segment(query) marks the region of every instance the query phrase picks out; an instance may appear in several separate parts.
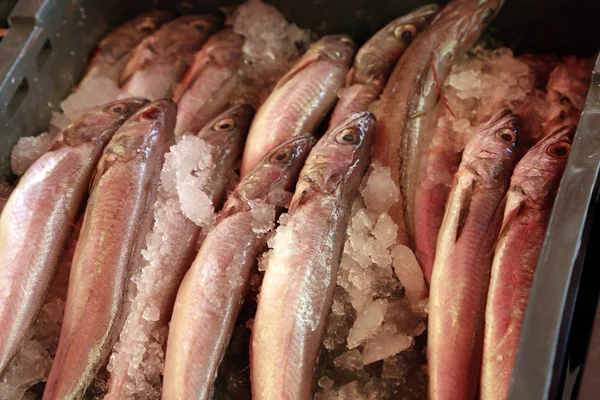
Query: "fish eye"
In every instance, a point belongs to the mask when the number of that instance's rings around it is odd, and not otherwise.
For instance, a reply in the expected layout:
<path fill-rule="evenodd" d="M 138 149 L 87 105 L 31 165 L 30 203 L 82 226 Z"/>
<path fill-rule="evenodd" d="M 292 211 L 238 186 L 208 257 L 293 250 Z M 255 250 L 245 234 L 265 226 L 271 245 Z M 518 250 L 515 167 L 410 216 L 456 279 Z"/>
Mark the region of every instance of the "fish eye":
<path fill-rule="evenodd" d="M 518 138 L 518 137 L 515 131 L 509 128 L 502 128 L 496 132 L 496 137 L 503 141 L 503 142 L 508 143 L 512 145 L 516 145 Z"/>
<path fill-rule="evenodd" d="M 141 115 L 141 119 L 150 120 L 156 120 L 160 116 L 161 112 L 158 108 L 154 107 L 153 107 L 144 111 Z"/>
<path fill-rule="evenodd" d="M 405 42 L 410 43 L 412 40 L 417 31 L 416 27 L 413 25 L 401 25 L 397 27 L 396 27 L 393 32 L 394 36 L 397 40 L 401 40 Z"/>
<path fill-rule="evenodd" d="M 115 114 L 123 115 L 129 112 L 129 106 L 126 104 L 122 103 L 118 103 L 113 105 L 108 108 L 108 111 Z"/>
<path fill-rule="evenodd" d="M 360 143 L 362 139 L 360 132 L 354 128 L 346 128 L 341 131 L 336 137 L 336 141 L 341 144 L 348 144 L 355 145 Z"/>
<path fill-rule="evenodd" d="M 218 121 L 214 126 L 214 130 L 218 131 L 231 130 L 235 128 L 236 124 L 234 120 L 230 118 L 229 118 Z"/>
<path fill-rule="evenodd" d="M 208 29 L 208 25 L 205 21 L 199 20 L 195 20 L 197 21 L 192 21 L 190 24 L 193 28 L 201 32 L 206 32 Z"/>
<path fill-rule="evenodd" d="M 270 161 L 274 163 L 284 164 L 287 163 L 291 162 L 295 157 L 295 153 L 292 148 L 288 147 L 283 149 L 272 155 Z"/>
<path fill-rule="evenodd" d="M 570 151 L 570 143 L 564 141 L 553 143 L 553 144 L 549 145 L 546 151 L 548 155 L 554 158 L 562 159 L 566 159 L 569 155 Z"/>
<path fill-rule="evenodd" d="M 149 20 L 145 20 L 138 24 L 136 28 L 140 31 L 147 33 L 151 33 L 155 31 L 157 26 L 156 25 L 153 21 Z"/>

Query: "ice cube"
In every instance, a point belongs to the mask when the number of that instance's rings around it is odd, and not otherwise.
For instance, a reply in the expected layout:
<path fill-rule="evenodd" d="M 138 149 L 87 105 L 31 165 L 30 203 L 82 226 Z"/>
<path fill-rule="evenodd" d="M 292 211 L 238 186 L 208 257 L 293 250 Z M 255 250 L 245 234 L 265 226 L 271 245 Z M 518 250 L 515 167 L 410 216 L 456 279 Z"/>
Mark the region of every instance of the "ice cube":
<path fill-rule="evenodd" d="M 377 335 L 365 343 L 362 353 L 362 362 L 367 365 L 394 355 L 411 347 L 413 342 L 412 337 L 399 333 L 394 332 L 395 329 L 387 329 L 384 327 Z"/>
<path fill-rule="evenodd" d="M 373 234 L 378 241 L 384 246 L 382 247 L 388 248 L 394 244 L 397 237 L 397 226 L 388 214 L 381 214 L 378 218 L 377 222 L 373 230 Z"/>
<path fill-rule="evenodd" d="M 372 163 L 372 169 L 365 186 L 361 191 L 363 198 L 368 209 L 381 213 L 386 213 L 392 205 L 399 201 L 400 197 L 400 192 L 396 182 L 392 181 L 390 167 L 383 167 L 377 162 Z"/>
<path fill-rule="evenodd" d="M 373 302 L 359 313 L 357 318 L 348 336 L 348 348 L 353 349 L 357 347 L 365 341 L 376 334 L 379 330 L 383 322 L 385 314 L 387 310 L 387 300 L 381 299 Z"/>
<path fill-rule="evenodd" d="M 12 149 L 11 156 L 12 172 L 19 176 L 23 175 L 28 168 L 41 156 L 46 152 L 54 137 L 49 132 L 44 132 L 37 136 L 25 137 L 20 138 L 16 145 Z"/>
<path fill-rule="evenodd" d="M 408 299 L 412 302 L 416 302 L 423 299 L 429 294 L 424 280 L 422 271 L 413 252 L 407 246 L 401 245 L 395 245 L 391 250 L 391 254 L 393 258 L 393 264 L 394 270 L 400 281 L 405 288 L 405 293 Z"/>

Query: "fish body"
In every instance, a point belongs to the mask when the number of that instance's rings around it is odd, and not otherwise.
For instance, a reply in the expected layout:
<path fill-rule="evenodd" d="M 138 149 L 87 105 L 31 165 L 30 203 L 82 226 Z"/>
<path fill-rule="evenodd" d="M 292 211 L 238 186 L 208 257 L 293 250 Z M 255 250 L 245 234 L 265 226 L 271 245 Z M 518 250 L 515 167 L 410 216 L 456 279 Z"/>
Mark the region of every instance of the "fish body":
<path fill-rule="evenodd" d="M 180 17 L 165 24 L 157 31 L 140 42 L 133 51 L 119 78 L 119 84 L 126 93 L 154 100 L 167 97 L 171 97 L 174 85 L 182 79 L 195 54 L 212 34 L 222 26 L 222 19 L 214 15 L 206 14 L 204 15 L 188 15 Z"/>
<path fill-rule="evenodd" d="M 417 8 L 410 13 L 394 20 L 389 23 L 376 33 L 359 49 L 354 60 L 353 66 L 349 74 L 349 81 L 346 88 L 340 93 L 339 100 L 333 112 L 330 122 L 329 127 L 336 125 L 346 116 L 355 112 L 366 111 L 371 103 L 378 98 L 385 85 L 394 65 L 408 47 L 415 36 L 427 26 L 439 9 L 438 5 L 433 4 Z"/>
<path fill-rule="evenodd" d="M 136 386 L 135 379 L 131 377 L 143 369 L 143 364 L 152 347 L 157 345 L 152 339 L 153 335 L 168 324 L 179 285 L 193 260 L 197 249 L 196 244 L 202 229 L 184 215 L 180 209 L 175 213 L 168 204 L 179 201 L 177 195 L 161 190 L 154 208 L 154 228 L 148 237 L 146 251 L 156 243 L 160 243 L 159 247 L 147 257 L 151 258 L 145 262 L 141 276 L 137 277 L 137 290 L 118 342 L 111 356 L 108 399 L 132 398 L 140 394 L 135 392 Z M 252 107 L 245 105 L 229 108 L 218 116 L 196 135 L 204 140 L 210 147 L 210 154 L 213 161 L 205 186 L 201 188 L 208 196 L 215 208 L 222 204 L 230 177 L 243 149 L 243 142 L 254 114 Z M 148 310 L 158 310 L 158 317 L 144 317 Z M 141 348 L 143 357 L 137 358 L 132 354 L 132 350 Z"/>
<path fill-rule="evenodd" d="M 256 258 L 266 245 L 267 234 L 274 225 L 278 208 L 288 206 L 279 201 L 282 193 L 292 190 L 303 164 L 314 141 L 310 133 L 294 137 L 282 143 L 265 156 L 239 184 L 226 203 L 216 225 L 208 234 L 191 268 L 186 275 L 177 295 L 168 342 L 163 395 L 163 399 L 211 398 L 218 368 L 226 350 L 249 283 L 252 268 L 256 263 Z"/>
<path fill-rule="evenodd" d="M 280 143 L 297 134 L 313 131 L 333 106 L 338 96 L 338 91 L 342 88 L 354 54 L 354 44 L 351 38 L 345 35 L 332 35 L 324 37 L 310 46 L 308 50 L 280 80 L 269 97 L 258 111 L 250 130 L 242 161 L 241 178 L 267 153 Z"/>
<path fill-rule="evenodd" d="M 252 331 L 251 346 L 251 377 L 253 399 L 310 399 L 313 380 L 313 374 L 336 284 L 337 270 L 341 256 L 352 201 L 370 161 L 370 147 L 375 126 L 375 120 L 371 113 L 364 112 L 351 115 L 324 135 L 312 150 L 301 173 L 286 221 L 278 228 L 268 260 Z"/>
<path fill-rule="evenodd" d="M 566 163 L 576 126 L 564 126 L 543 139 L 528 151 L 515 168 L 508 193 L 500 237 L 496 246 L 485 313 L 485 328 L 481 386 L 481 397 L 487 399 L 504 399 L 508 397 L 512 373 L 525 311 L 537 263 L 542 246 L 553 203 Z"/>
<path fill-rule="evenodd" d="M 503 203 L 513 169 L 520 155 L 519 137 L 522 133 L 523 120 L 506 109 L 494 117 L 467 143 L 448 201 L 438 240 L 430 292 L 428 344 L 428 366 L 430 377 L 429 397 L 433 400 L 442 399 L 475 399 L 479 380 L 483 342 L 484 312 L 494 248 L 500 227 Z"/>
<path fill-rule="evenodd" d="M 374 159 L 391 168 L 393 179 L 401 185 L 402 200 L 391 208 L 390 215 L 399 228 L 398 233 L 399 243 L 408 244 L 412 241 L 414 197 L 420 155 L 424 144 L 429 140 L 428 117 L 432 115 L 439 97 L 437 81 L 441 85 L 448 74 L 456 56 L 470 48 L 502 5 L 503 0 L 456 0 L 451 2 L 435 17 L 430 26 L 415 39 L 397 63 L 383 92 L 377 112 L 378 123 L 374 151 Z"/>
<path fill-rule="evenodd" d="M 421 170 L 415 192 L 415 200 L 414 217 L 415 223 L 413 235 L 415 254 L 423 272 L 426 283 L 430 286 L 434 262 L 438 235 L 444 217 L 445 207 L 453 182 L 455 173 L 461 161 L 462 152 L 457 150 L 456 135 L 449 124 L 437 125 L 437 121 L 447 116 L 448 112 L 442 105 L 438 105 L 443 117 L 434 118 L 435 126 L 430 127 L 433 131 L 432 138 L 428 149 L 421 157 Z"/>
<path fill-rule="evenodd" d="M 106 147 L 97 167 L 71 269 L 65 312 L 57 351 L 44 392 L 44 399 L 65 399 L 82 398 L 86 389 L 99 369 L 105 362 L 123 324 L 129 296 L 133 295 L 129 281 L 141 264 L 143 244 L 152 222 L 152 215 L 149 208 L 155 201 L 159 176 L 165 153 L 173 139 L 176 105 L 171 100 L 158 100 L 142 108 L 122 125 Z"/>
<path fill-rule="evenodd" d="M 144 39 L 156 31 L 161 25 L 174 17 L 173 12 L 162 10 L 158 10 L 144 13 L 126 22 L 109 33 L 99 44 L 97 49 L 88 66 L 88 68 L 79 86 L 83 85 L 90 79 L 96 77 L 104 77 L 117 82 L 122 71 L 129 58 L 132 49 Z"/>
<path fill-rule="evenodd" d="M 175 131 L 177 138 L 186 133 L 196 133 L 212 118 L 218 113 L 225 109 L 229 101 L 230 95 L 236 85 L 235 77 L 242 64 L 243 58 L 242 47 L 245 39 L 230 29 L 226 29 L 213 35 L 196 55 L 193 63 L 183 80 L 174 93 L 174 97 L 179 106 Z"/>
<path fill-rule="evenodd" d="M 75 222 L 82 208 L 94 170 L 104 147 L 125 119 L 146 103 L 141 99 L 129 99 L 108 104 L 90 111 L 65 129 L 51 143 L 50 150 L 37 160 L 26 172 L 10 196 L 0 216 L 0 324 L 0 376 L 17 352 L 45 300 L 46 295 Z"/>

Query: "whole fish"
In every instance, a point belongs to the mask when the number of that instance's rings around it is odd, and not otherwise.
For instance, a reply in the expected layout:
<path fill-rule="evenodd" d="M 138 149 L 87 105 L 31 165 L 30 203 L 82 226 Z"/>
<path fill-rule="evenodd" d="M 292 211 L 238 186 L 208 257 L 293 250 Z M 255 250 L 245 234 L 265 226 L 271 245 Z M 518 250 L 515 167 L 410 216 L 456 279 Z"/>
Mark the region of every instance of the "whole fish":
<path fill-rule="evenodd" d="M 378 123 L 373 157 L 384 165 L 391 168 L 393 180 L 401 184 L 402 200 L 392 207 L 389 214 L 398 226 L 398 241 L 402 244 L 412 243 L 414 198 L 418 167 L 423 143 L 428 142 L 428 117 L 432 115 L 439 96 L 438 85 L 444 82 L 456 57 L 471 47 L 502 5 L 503 0 L 454 0 L 447 5 L 435 18 L 429 27 L 416 38 L 397 63 L 382 96 L 377 112 Z"/>
<path fill-rule="evenodd" d="M 345 35 L 330 35 L 322 38 L 310 46 L 308 50 L 280 80 L 269 97 L 258 111 L 250 130 L 241 165 L 241 177 L 243 178 L 262 157 L 283 141 L 297 134 L 313 131 L 333 106 L 338 96 L 338 91 L 342 88 L 354 54 L 354 43 L 350 37 Z"/>
<path fill-rule="evenodd" d="M 100 158 L 104 147 L 124 120 L 147 102 L 141 99 L 129 99 L 111 103 L 92 110 L 63 130 L 51 143 L 49 151 L 42 156 L 27 170 L 10 196 L 0 216 L 0 327 L 0 376 L 18 350 L 44 302 L 49 287 L 74 224 L 82 208 L 96 164 Z"/>
<path fill-rule="evenodd" d="M 185 133 L 195 133 L 200 129 L 212 118 L 227 106 L 231 93 L 236 85 L 235 77 L 242 64 L 243 58 L 242 48 L 245 39 L 230 29 L 226 29 L 212 36 L 196 55 L 194 62 L 188 71 L 182 82 L 175 90 L 174 99 L 179 104 L 175 133 L 178 138 Z"/>
<path fill-rule="evenodd" d="M 115 29 L 111 32 L 100 42 L 96 51 L 89 63 L 88 68 L 79 86 L 83 85 L 90 79 L 96 77 L 104 77 L 116 82 L 129 58 L 132 49 L 145 38 L 153 33 L 164 23 L 175 16 L 172 12 L 164 10 L 157 10 L 144 13 L 126 22 Z"/>
<path fill-rule="evenodd" d="M 484 312 L 494 248 L 501 222 L 503 202 L 513 169 L 520 155 L 519 137 L 522 133 L 523 118 L 504 109 L 494 117 L 468 142 L 450 194 L 438 240 L 430 293 L 428 345 L 428 366 L 430 378 L 429 396 L 432 400 L 443 399 L 474 399 L 478 387 L 483 341 Z"/>
<path fill-rule="evenodd" d="M 163 399 L 211 399 L 218 368 L 226 350 L 249 283 L 251 271 L 257 257 L 266 245 L 267 234 L 274 225 L 277 209 L 288 204 L 281 204 L 281 194 L 292 190 L 314 140 L 310 133 L 294 137 L 282 143 L 265 156 L 240 183 L 227 201 L 216 225 L 208 234 L 191 268 L 187 274 L 179 290 L 170 326 L 163 392 Z"/>
<path fill-rule="evenodd" d="M 142 108 L 122 125 L 105 149 L 96 171 L 71 269 L 65 312 L 57 351 L 44 392 L 44 399 L 82 398 L 86 389 L 99 369 L 105 362 L 123 324 L 128 298 L 132 295 L 129 280 L 142 263 L 142 251 L 147 233 L 151 230 L 152 216 L 149 207 L 155 201 L 159 176 L 165 153 L 173 140 L 176 106 L 171 100 L 158 100 Z"/>
<path fill-rule="evenodd" d="M 171 97 L 173 86 L 182 79 L 196 52 L 204 44 L 211 34 L 222 26 L 222 19 L 215 15 L 205 14 L 207 15 L 189 15 L 180 17 L 163 25 L 159 30 L 144 39 L 133 51 L 120 76 L 119 83 L 123 90 L 131 94 L 153 100 L 166 97 Z"/>
<path fill-rule="evenodd" d="M 165 190 L 163 185 L 154 208 L 154 227 L 147 239 L 146 249 L 148 261 L 144 263 L 142 276 L 137 279 L 137 291 L 119 339 L 112 353 L 109 367 L 110 373 L 108 399 L 128 398 L 140 394 L 135 391 L 141 387 L 134 382 L 138 376 L 145 380 L 143 363 L 156 343 L 152 338 L 154 333 L 167 326 L 179 286 L 197 251 L 196 244 L 202 229 L 183 215 L 178 205 L 179 201 L 177 194 Z M 242 153 L 244 138 L 248 131 L 254 112 L 252 106 L 240 105 L 229 109 L 218 116 L 196 135 L 208 144 L 212 163 L 210 169 L 202 171 L 207 175 L 206 184 L 201 189 L 207 194 L 215 208 L 221 204 L 225 196 L 229 180 Z M 149 318 L 144 317 L 148 310 L 157 310 L 158 316 Z M 139 353 L 144 357 L 136 357 Z"/>
<path fill-rule="evenodd" d="M 375 118 L 368 111 L 350 115 L 337 126 L 327 132 L 312 150 L 300 175 L 285 223 L 278 228 L 268 260 L 252 331 L 251 346 L 251 365 L 252 397 L 258 399 L 310 399 L 313 380 L 313 373 L 324 332 L 327 314 L 331 306 L 352 201 L 370 161 L 370 147 L 375 127 Z"/>
<path fill-rule="evenodd" d="M 360 48 L 355 57 L 353 67 L 348 75 L 347 87 L 340 92 L 339 100 L 333 112 L 330 122 L 329 127 L 336 125 L 346 116 L 355 112 L 366 111 L 369 105 L 378 98 L 385 85 L 394 65 L 408 47 L 416 35 L 426 27 L 438 11 L 439 6 L 435 4 L 421 6 L 408 14 L 392 21 L 376 33 Z"/>
<path fill-rule="evenodd" d="M 553 203 L 566 163 L 576 126 L 564 126 L 544 138 L 528 151 L 515 168 L 508 193 L 500 237 L 496 246 L 485 313 L 485 328 L 481 385 L 481 397 L 487 399 L 506 399 L 509 393 L 510 383 L 524 315 L 532 282 L 545 234 Z"/>

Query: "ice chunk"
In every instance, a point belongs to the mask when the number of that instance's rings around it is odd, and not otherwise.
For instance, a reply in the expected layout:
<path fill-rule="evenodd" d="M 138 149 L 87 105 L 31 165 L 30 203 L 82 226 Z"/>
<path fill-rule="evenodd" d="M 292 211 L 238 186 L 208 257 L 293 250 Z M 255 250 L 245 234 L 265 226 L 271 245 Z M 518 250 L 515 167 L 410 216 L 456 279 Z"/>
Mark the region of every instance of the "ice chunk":
<path fill-rule="evenodd" d="M 353 349 L 357 347 L 365 341 L 376 334 L 379 330 L 383 322 L 385 314 L 387 310 L 387 300 L 381 299 L 373 302 L 360 312 L 348 336 L 348 348 Z"/>
<path fill-rule="evenodd" d="M 19 176 L 23 175 L 28 168 L 42 155 L 47 151 L 54 137 L 49 132 L 44 132 L 37 136 L 25 137 L 20 138 L 16 145 L 12 149 L 11 157 L 12 171 Z"/>
<path fill-rule="evenodd" d="M 33 340 L 27 340 L 24 344 L 15 360 L 9 367 L 0 381 L 0 394 L 2 394 L 2 399 L 11 400 L 18 400 L 22 399 L 25 392 L 28 388 L 34 384 L 44 380 L 47 376 L 51 366 L 51 358 L 42 346 L 40 342 Z"/>
<path fill-rule="evenodd" d="M 146 308 L 143 313 L 143 318 L 147 320 L 148 321 L 158 321 L 160 313 L 159 309 L 155 306 L 151 306 L 151 307 Z"/>
<path fill-rule="evenodd" d="M 251 212 L 253 217 L 252 226 L 253 231 L 258 234 L 263 234 L 268 232 L 274 228 L 275 214 L 275 208 L 273 205 L 261 202 L 250 202 Z"/>
<path fill-rule="evenodd" d="M 358 370 L 362 369 L 363 365 L 361 353 L 358 350 L 354 349 L 346 352 L 337 357 L 334 361 L 336 367 L 345 369 L 349 371 Z"/>
<path fill-rule="evenodd" d="M 282 14 L 274 7 L 259 0 L 250 0 L 236 8 L 232 15 L 228 18 L 227 25 L 232 26 L 233 30 L 245 37 L 245 43 L 243 47 L 244 59 L 244 66 L 240 74 L 240 83 L 236 88 L 231 96 L 232 102 L 236 104 L 247 103 L 253 105 L 256 109 L 266 99 L 277 82 L 286 72 L 308 46 L 311 40 L 310 32 L 299 28 L 295 25 L 288 23 Z"/>
<path fill-rule="evenodd" d="M 330 378 L 326 376 L 322 376 L 318 381 L 318 385 L 322 388 L 327 390 L 332 388 L 334 384 L 334 381 Z"/>
<path fill-rule="evenodd" d="M 395 243 L 397 235 L 397 226 L 388 214 L 381 214 L 378 219 L 376 224 L 373 230 L 373 234 L 378 241 L 386 248 L 388 248 Z"/>
<path fill-rule="evenodd" d="M 347 384 L 341 387 L 338 391 L 338 398 L 341 400 L 361 400 L 365 398 L 362 395 L 359 390 L 359 385 L 357 381 L 352 382 Z"/>
<path fill-rule="evenodd" d="M 121 93 L 115 81 L 104 77 L 94 77 L 87 80 L 85 84 L 79 87 L 78 90 L 69 96 L 61 103 L 61 107 L 65 115 L 70 121 L 74 121 L 87 111 L 95 107 L 118 99 Z"/>
<path fill-rule="evenodd" d="M 392 205 L 399 201 L 400 197 L 400 192 L 396 182 L 392 181 L 390 167 L 383 167 L 374 161 L 372 170 L 368 178 L 365 186 L 361 191 L 363 198 L 368 209 L 381 213 L 386 213 Z"/>
<path fill-rule="evenodd" d="M 423 276 L 423 274 L 414 254 L 407 246 L 401 245 L 395 245 L 391 250 L 394 270 L 396 274 L 405 288 L 406 297 L 412 302 L 416 302 L 426 297 L 428 292 Z"/>
<path fill-rule="evenodd" d="M 203 140 L 195 136 L 188 135 L 183 137 L 180 142 L 170 148 L 170 152 L 165 155 L 165 161 L 161 175 L 161 183 L 164 190 L 170 193 L 177 193 L 182 213 L 199 226 L 209 226 L 215 221 L 214 208 L 211 200 L 203 188 L 210 182 L 210 176 L 213 162 L 212 157 L 212 148 Z"/>
<path fill-rule="evenodd" d="M 367 342 L 364 347 L 362 353 L 362 362 L 367 365 L 394 355 L 412 346 L 413 340 L 411 337 L 400 333 L 396 333 L 394 328 L 384 327 L 378 334 Z"/>

